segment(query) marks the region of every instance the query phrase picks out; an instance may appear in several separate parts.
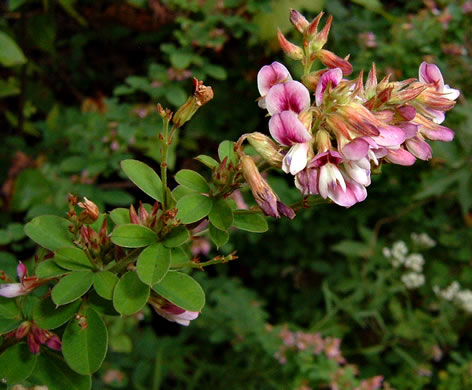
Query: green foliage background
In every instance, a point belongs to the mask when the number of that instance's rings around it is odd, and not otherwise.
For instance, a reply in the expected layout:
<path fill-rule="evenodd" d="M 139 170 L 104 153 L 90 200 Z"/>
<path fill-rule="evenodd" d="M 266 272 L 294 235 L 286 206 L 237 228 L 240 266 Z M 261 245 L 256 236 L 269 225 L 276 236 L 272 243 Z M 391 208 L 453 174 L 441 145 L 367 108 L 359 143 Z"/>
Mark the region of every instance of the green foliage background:
<path fill-rule="evenodd" d="M 266 132 L 265 116 L 257 106 L 256 74 L 260 67 L 275 60 L 283 61 L 295 75 L 301 71 L 278 49 L 275 32 L 277 25 L 292 39 L 287 9 L 294 7 L 311 17 L 322 10 L 335 17 L 327 48 L 344 57 L 350 53 L 355 75 L 375 62 L 381 76 L 391 72 L 394 79 L 417 77 L 418 65 L 425 60 L 439 65 L 448 84 L 463 91 L 458 103 L 445 123 L 457 132 L 453 143 L 433 145 L 434 157 L 430 162 L 418 162 L 411 168 L 384 165 L 382 174 L 374 177 L 366 201 L 347 210 L 331 204 L 299 212 L 295 220 L 271 221 L 269 232 L 261 236 L 237 231 L 222 249 L 227 254 L 237 249 L 240 260 L 196 274 L 209 300 L 200 317 L 187 328 L 167 322 L 145 308 L 142 315 L 123 319 L 108 317 L 110 355 L 93 379 L 93 389 L 127 388 L 144 389 L 278 389 L 327 388 L 337 367 L 327 358 L 296 350 L 283 366 L 274 356 L 283 342 L 277 334 L 286 323 L 290 329 L 342 338 L 342 351 L 348 362 L 358 366 L 360 379 L 380 374 L 396 389 L 472 389 L 471 316 L 452 303 L 440 299 L 433 293 L 433 286 L 445 287 L 456 279 L 465 288 L 472 289 L 472 180 L 472 80 L 472 14 L 470 1 L 437 0 L 436 11 L 421 1 L 334 0 L 328 1 L 226 0 L 222 1 L 172 0 L 130 1 L 11 0 L 0 6 L 0 122 L 3 137 L 0 146 L 0 180 L 2 187 L 0 226 L 0 267 L 14 278 L 16 259 L 26 260 L 34 254 L 34 245 L 24 237 L 23 224 L 42 214 L 65 215 L 69 191 L 93 200 L 101 210 L 148 199 L 127 182 L 118 165 L 122 159 L 137 158 L 157 168 L 160 158 L 156 135 L 161 125 L 155 103 L 174 109 L 181 105 L 191 91 L 191 75 L 203 80 L 215 90 L 215 97 L 178 135 L 177 147 L 171 151 L 171 171 L 187 167 L 207 174 L 193 158 L 202 152 L 216 157 L 219 142 L 252 130 Z M 435 248 L 424 253 L 426 284 L 417 290 L 407 290 L 400 280 L 401 274 L 382 254 L 382 248 L 402 239 L 410 245 L 411 232 L 426 232 L 438 242 Z M 292 183 L 281 175 L 270 183 L 284 201 L 299 199 Z M 444 355 L 435 361 L 431 351 L 438 346 Z M 354 374 L 344 373 L 353 380 L 344 388 L 355 389 Z M 368 31 L 374 34 L 372 44 L 367 37 Z"/>

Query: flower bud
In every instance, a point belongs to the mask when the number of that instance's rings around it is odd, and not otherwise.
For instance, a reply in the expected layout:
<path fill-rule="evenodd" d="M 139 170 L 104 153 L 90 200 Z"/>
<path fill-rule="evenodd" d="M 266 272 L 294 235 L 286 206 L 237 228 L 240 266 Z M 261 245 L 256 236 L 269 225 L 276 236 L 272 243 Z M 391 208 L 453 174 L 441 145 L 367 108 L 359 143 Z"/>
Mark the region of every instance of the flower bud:
<path fill-rule="evenodd" d="M 200 81 L 193 77 L 194 94 L 187 99 L 187 100 L 177 111 L 173 117 L 173 121 L 174 125 L 178 128 L 191 119 L 198 109 L 213 99 L 214 95 L 212 88 L 208 86 L 203 85 L 203 81 Z"/>
<path fill-rule="evenodd" d="M 304 55 L 303 50 L 302 48 L 288 41 L 284 36 L 280 30 L 279 28 L 277 31 L 277 35 L 279 42 L 280 45 L 285 54 L 287 54 L 291 59 L 295 60 L 299 60 L 303 59 Z"/>
<path fill-rule="evenodd" d="M 306 30 L 309 25 L 308 21 L 301 13 L 296 10 L 292 9 L 290 9 L 290 21 L 295 28 L 301 33 L 305 33 Z"/>
<path fill-rule="evenodd" d="M 320 12 L 316 17 L 310 24 L 308 27 L 307 33 L 309 36 L 313 36 L 317 34 L 317 28 L 321 19 L 324 14 L 324 12 Z"/>
<path fill-rule="evenodd" d="M 320 18 L 321 13 L 312 23 L 309 27 L 307 31 L 308 35 L 313 37 L 310 46 L 311 52 L 317 52 L 323 48 L 327 41 L 332 22 L 333 19 L 331 15 L 329 17 L 324 27 L 320 32 L 316 32 Z"/>
<path fill-rule="evenodd" d="M 20 339 L 26 336 L 29 332 L 31 328 L 31 322 L 27 321 L 23 321 L 17 329 L 15 335 L 17 339 Z"/>
<path fill-rule="evenodd" d="M 295 214 L 292 209 L 280 202 L 276 194 L 261 175 L 254 161 L 250 156 L 242 155 L 241 158 L 241 167 L 243 175 L 251 190 L 254 198 L 264 213 L 266 215 L 279 218 L 281 214 L 292 219 L 294 218 Z"/>
<path fill-rule="evenodd" d="M 99 215 L 99 210 L 96 204 L 84 197 L 84 202 L 80 202 L 79 201 L 78 206 L 84 210 L 79 216 L 79 221 L 85 224 L 90 224 L 94 222 L 98 219 Z"/>
<path fill-rule="evenodd" d="M 353 69 L 351 64 L 347 60 L 342 58 L 331 52 L 323 49 L 318 55 L 320 60 L 323 64 L 329 68 L 341 68 L 343 75 L 347 75 L 351 74 Z"/>
<path fill-rule="evenodd" d="M 254 132 L 249 134 L 247 138 L 248 142 L 252 145 L 258 154 L 268 163 L 272 166 L 276 168 L 281 168 L 282 164 L 283 156 L 279 148 L 275 142 L 264 134 L 258 132 Z"/>

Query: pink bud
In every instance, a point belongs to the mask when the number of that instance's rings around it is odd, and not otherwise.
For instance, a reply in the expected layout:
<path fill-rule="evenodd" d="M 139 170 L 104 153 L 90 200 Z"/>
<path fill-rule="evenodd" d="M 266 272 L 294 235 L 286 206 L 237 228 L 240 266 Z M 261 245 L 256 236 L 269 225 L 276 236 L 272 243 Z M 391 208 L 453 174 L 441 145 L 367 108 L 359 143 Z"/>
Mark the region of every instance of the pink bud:
<path fill-rule="evenodd" d="M 25 276 L 26 276 L 28 271 L 27 272 L 27 268 L 20 260 L 18 263 L 17 269 L 17 273 L 19 281 L 21 282 Z"/>
<path fill-rule="evenodd" d="M 292 24 L 299 32 L 303 34 L 306 30 L 309 25 L 309 23 L 305 17 L 299 12 L 297 10 L 291 9 L 290 10 L 290 20 Z"/>
<path fill-rule="evenodd" d="M 277 31 L 277 35 L 279 42 L 280 45 L 285 54 L 287 54 L 291 59 L 295 60 L 299 60 L 303 59 L 304 55 L 303 50 L 302 48 L 292 43 L 286 39 L 282 32 L 281 32 L 279 28 Z"/>

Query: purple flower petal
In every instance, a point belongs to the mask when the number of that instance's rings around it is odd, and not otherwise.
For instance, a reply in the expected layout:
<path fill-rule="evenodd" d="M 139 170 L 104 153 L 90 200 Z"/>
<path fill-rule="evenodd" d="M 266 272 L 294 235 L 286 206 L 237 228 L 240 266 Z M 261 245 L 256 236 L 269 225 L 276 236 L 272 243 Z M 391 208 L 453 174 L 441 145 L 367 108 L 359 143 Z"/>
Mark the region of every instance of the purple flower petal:
<path fill-rule="evenodd" d="M 422 83 L 431 84 L 437 84 L 437 89 L 441 91 L 444 86 L 444 82 L 443 77 L 439 68 L 434 64 L 429 64 L 424 62 L 420 65 L 419 72 L 419 79 Z"/>
<path fill-rule="evenodd" d="M 268 112 L 272 115 L 279 113 L 283 111 L 290 110 L 298 114 L 307 109 L 310 105 L 310 95 L 308 90 L 301 82 L 291 80 L 282 84 L 277 84 L 270 88 L 270 89 L 266 96 L 265 101 Z"/>
<path fill-rule="evenodd" d="M 344 146 L 342 149 L 342 154 L 346 159 L 351 160 L 359 160 L 367 155 L 370 147 L 368 142 L 363 139 L 362 137 L 358 137 Z"/>
<path fill-rule="evenodd" d="M 405 141 L 406 137 L 405 131 L 398 127 L 390 126 L 386 126 L 379 129 L 381 135 L 373 137 L 372 138 L 378 145 L 383 146 L 396 146 L 400 145 Z"/>
<path fill-rule="evenodd" d="M 319 106 L 321 105 L 323 99 L 323 95 L 329 83 L 331 83 L 331 87 L 336 87 L 342 79 L 343 74 L 341 68 L 335 68 L 327 71 L 322 75 L 318 83 L 316 88 L 315 95 L 316 105 Z"/>
<path fill-rule="evenodd" d="M 274 62 L 270 65 L 266 65 L 262 67 L 258 73 L 257 78 L 257 83 L 259 92 L 261 96 L 265 96 L 269 92 L 270 88 L 276 84 L 286 82 L 284 81 L 293 80 L 287 68 L 282 64 L 278 62 Z"/>
<path fill-rule="evenodd" d="M 318 194 L 318 170 L 316 169 L 306 168 L 297 174 L 295 178 L 295 184 L 302 194 L 306 196 L 311 194 L 315 195 Z"/>
<path fill-rule="evenodd" d="M 438 125 L 433 128 L 428 128 L 424 126 L 421 127 L 419 131 L 426 138 L 430 140 L 437 141 L 449 142 L 453 140 L 454 136 L 454 131 L 444 126 Z"/>
<path fill-rule="evenodd" d="M 10 284 L 1 284 L 0 287 L 0 296 L 11 298 L 27 294 L 28 291 L 24 288 L 23 284 L 19 283 L 14 283 Z"/>
<path fill-rule="evenodd" d="M 330 192 L 330 198 L 337 204 L 344 207 L 348 208 L 359 202 L 365 200 L 367 196 L 367 192 L 365 187 L 355 182 L 350 181 L 346 180 L 346 188 L 344 191 L 340 186 L 334 187 L 334 191 Z"/>
<path fill-rule="evenodd" d="M 293 111 L 283 111 L 279 114 L 275 114 L 269 121 L 269 131 L 273 138 L 282 145 L 286 146 L 290 146 L 297 143 L 304 143 L 311 140 L 312 136 L 311 136 Z"/>

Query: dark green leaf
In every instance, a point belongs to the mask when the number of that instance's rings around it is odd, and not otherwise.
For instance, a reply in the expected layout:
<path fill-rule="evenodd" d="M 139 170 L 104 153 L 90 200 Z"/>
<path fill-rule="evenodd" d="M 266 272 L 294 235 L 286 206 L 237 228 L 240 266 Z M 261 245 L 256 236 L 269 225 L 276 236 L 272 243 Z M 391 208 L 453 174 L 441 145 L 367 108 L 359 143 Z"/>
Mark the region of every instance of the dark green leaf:
<path fill-rule="evenodd" d="M 188 195 L 193 194 L 196 192 L 182 185 L 177 185 L 172 191 L 172 195 L 175 200 L 177 201 L 181 199 L 182 197 Z"/>
<path fill-rule="evenodd" d="M 61 248 L 56 251 L 55 258 L 56 263 L 61 267 L 65 269 L 72 270 L 90 270 L 94 268 L 86 253 L 82 250 L 73 246 L 68 248 Z"/>
<path fill-rule="evenodd" d="M 34 307 L 33 312 L 33 318 L 38 327 L 48 330 L 57 328 L 65 323 L 70 319 L 78 312 L 80 305 L 80 301 L 78 300 L 69 304 L 57 307 L 55 303 L 48 297 L 37 302 Z"/>
<path fill-rule="evenodd" d="M 31 376 L 31 381 L 36 384 L 47 386 L 48 390 L 90 390 L 92 385 L 90 376 L 86 376 L 80 375 L 70 369 L 64 361 L 57 354 L 49 353 L 42 353 L 38 355 L 36 366 Z"/>
<path fill-rule="evenodd" d="M 48 259 L 50 260 L 43 261 L 37 265 L 35 272 L 35 276 L 36 275 L 41 278 L 46 278 L 59 276 L 64 275 L 71 272 L 68 270 L 66 270 L 58 266 L 54 260 L 52 259 Z"/>
<path fill-rule="evenodd" d="M 43 215 L 35 218 L 30 222 L 25 225 L 25 232 L 27 236 L 40 245 L 50 250 L 54 251 L 62 247 L 73 246 L 73 236 L 68 227 L 72 224 L 68 220 L 54 215 Z"/>
<path fill-rule="evenodd" d="M 142 282 L 141 281 L 135 272 L 126 272 L 116 285 L 113 298 L 113 304 L 115 308 L 120 314 L 127 315 L 132 315 L 144 307 L 150 295 L 150 287 Z"/>
<path fill-rule="evenodd" d="M 233 223 L 233 212 L 231 208 L 228 204 L 224 199 L 214 199 L 213 204 L 212 210 L 209 214 L 209 219 L 212 224 L 216 227 L 221 230 L 228 230 Z"/>
<path fill-rule="evenodd" d="M 108 336 L 107 329 L 100 315 L 94 309 L 90 308 L 85 312 L 86 326 L 82 326 L 75 318 L 68 323 L 62 338 L 62 352 L 66 361 L 71 368 L 78 373 L 85 375 L 94 373 L 99 369 L 106 355 L 108 347 Z"/>
<path fill-rule="evenodd" d="M 124 208 L 116 208 L 109 213 L 110 217 L 115 224 L 116 225 L 129 224 L 131 223 L 129 215 L 129 210 Z"/>
<path fill-rule="evenodd" d="M 103 298 L 110 300 L 113 298 L 114 289 L 119 279 L 114 273 L 107 271 L 96 273 L 93 285 L 96 292 Z"/>
<path fill-rule="evenodd" d="M 56 305 L 63 305 L 75 301 L 86 293 L 90 288 L 94 280 L 94 273 L 87 271 L 75 271 L 59 280 L 52 290 L 52 299 Z"/>
<path fill-rule="evenodd" d="M 205 303 L 205 295 L 200 285 L 192 278 L 188 275 L 180 272 L 170 271 L 167 274 L 161 282 L 152 287 L 154 291 L 168 300 L 177 306 L 189 311 L 200 311 L 203 307 Z"/>
<path fill-rule="evenodd" d="M 179 248 L 173 248 L 171 251 L 171 266 L 188 262 L 189 261 L 189 257 L 188 255 L 182 247 L 177 247 Z"/>
<path fill-rule="evenodd" d="M 124 247 L 135 248 L 147 246 L 153 243 L 157 242 L 157 234 L 150 229 L 146 227 L 141 225 L 132 224 L 118 225 L 113 231 L 111 239 L 114 244 Z"/>
<path fill-rule="evenodd" d="M 16 384 L 28 378 L 34 370 L 36 364 L 37 356 L 30 352 L 26 343 L 20 343 L 10 347 L 0 355 L 0 377 L 5 384 L 12 385 Z"/>
<path fill-rule="evenodd" d="M 211 199 L 203 195 L 199 194 L 191 194 L 183 197 L 178 201 L 176 206 L 178 210 L 177 217 L 183 224 L 187 224 L 195 222 L 200 220 L 205 217 L 210 213 L 213 203 Z"/>
<path fill-rule="evenodd" d="M 226 231 L 221 230 L 217 228 L 211 223 L 210 224 L 209 229 L 211 240 L 215 243 L 218 248 L 224 245 L 228 241 L 229 237 L 229 233 Z"/>
<path fill-rule="evenodd" d="M 131 160 L 125 160 L 120 163 L 123 170 L 133 183 L 137 186 L 144 192 L 152 198 L 161 202 L 162 202 L 163 191 L 161 179 L 153 169 L 147 165 L 139 161 L 129 159 Z"/>
<path fill-rule="evenodd" d="M 192 170 L 184 169 L 177 172 L 175 176 L 175 180 L 180 184 L 194 191 L 202 193 L 209 193 L 209 187 L 205 179 L 198 173 Z"/>
<path fill-rule="evenodd" d="M 157 283 L 165 276 L 169 269 L 170 263 L 170 250 L 165 247 L 161 243 L 157 243 L 150 246 L 143 250 L 139 256 L 136 265 L 136 272 L 141 281 L 151 286 Z"/>
<path fill-rule="evenodd" d="M 185 243 L 190 238 L 190 234 L 188 230 L 185 226 L 178 226 L 170 231 L 164 238 L 163 241 L 164 246 L 165 246 L 169 248 L 173 248 L 178 247 Z"/>
<path fill-rule="evenodd" d="M 240 213 L 234 213 L 234 220 L 233 225 L 238 228 L 244 230 L 256 233 L 262 233 L 268 231 L 268 225 L 266 219 L 261 215 L 256 214 Z"/>
<path fill-rule="evenodd" d="M 12 66 L 20 65 L 26 63 L 26 59 L 23 52 L 13 39 L 4 32 L 0 31 L 0 64 L 7 67 Z"/>
<path fill-rule="evenodd" d="M 18 328 L 18 326 L 22 323 L 23 319 L 17 320 L 19 319 L 1 319 L 0 324 L 0 335 L 7 333 Z"/>
<path fill-rule="evenodd" d="M 214 168 L 218 166 L 219 166 L 219 162 L 216 161 L 216 160 L 209 156 L 205 155 L 200 155 L 195 158 L 195 159 L 205 165 L 210 168 Z"/>
<path fill-rule="evenodd" d="M 0 296 L 0 318 L 3 319 L 12 319 L 19 318 L 20 314 L 20 311 L 15 300 L 11 298 L 7 298 Z"/>
<path fill-rule="evenodd" d="M 228 157 L 228 164 L 232 161 L 235 165 L 237 161 L 236 153 L 235 155 L 234 148 L 234 142 L 226 140 L 226 141 L 221 142 L 218 149 L 218 155 L 220 159 L 220 161 L 223 161 L 225 157 Z"/>

